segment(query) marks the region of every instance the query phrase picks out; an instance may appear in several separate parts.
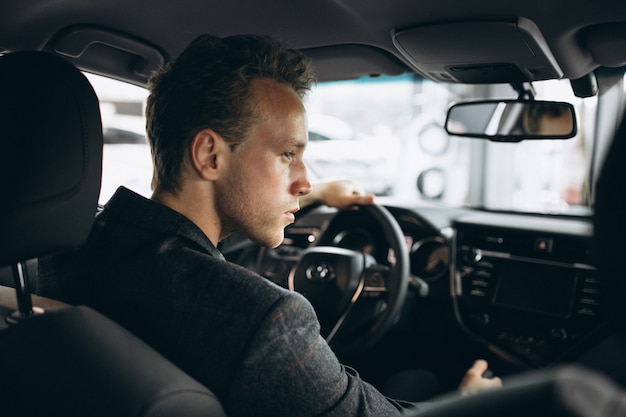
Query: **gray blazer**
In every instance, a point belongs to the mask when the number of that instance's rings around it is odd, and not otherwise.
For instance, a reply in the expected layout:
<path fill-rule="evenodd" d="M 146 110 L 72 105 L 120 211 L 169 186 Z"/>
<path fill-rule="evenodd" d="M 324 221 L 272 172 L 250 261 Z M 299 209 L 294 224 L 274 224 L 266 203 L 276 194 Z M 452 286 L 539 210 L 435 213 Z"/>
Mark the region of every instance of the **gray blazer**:
<path fill-rule="evenodd" d="M 351 369 L 341 365 L 319 332 L 319 324 L 312 306 L 302 295 L 284 289 L 244 268 L 227 261 L 197 226 L 179 213 L 121 187 L 98 215 L 88 243 L 78 252 L 40 261 L 39 293 L 74 304 L 88 305 L 113 319 L 141 338 L 182 369 L 212 390 L 220 399 L 229 416 L 399 416 L 404 404 L 386 398 Z"/>

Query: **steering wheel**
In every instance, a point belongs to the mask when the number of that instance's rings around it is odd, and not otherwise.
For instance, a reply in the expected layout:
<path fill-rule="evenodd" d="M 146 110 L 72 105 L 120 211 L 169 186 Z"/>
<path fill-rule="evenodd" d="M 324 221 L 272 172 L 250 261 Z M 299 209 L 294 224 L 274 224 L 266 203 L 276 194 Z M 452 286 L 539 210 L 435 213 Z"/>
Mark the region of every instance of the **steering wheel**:
<path fill-rule="evenodd" d="M 359 251 L 331 246 L 312 246 L 303 251 L 299 260 L 291 270 L 288 281 L 289 289 L 302 293 L 312 304 L 317 314 L 321 327 L 321 334 L 338 355 L 351 354 L 369 347 L 376 343 L 398 319 L 405 300 L 408 286 L 409 260 L 408 250 L 403 233 L 394 217 L 381 205 L 360 206 L 359 210 L 363 210 L 380 225 L 385 239 L 392 251 L 394 260 L 391 266 L 379 263 L 370 255 Z"/>

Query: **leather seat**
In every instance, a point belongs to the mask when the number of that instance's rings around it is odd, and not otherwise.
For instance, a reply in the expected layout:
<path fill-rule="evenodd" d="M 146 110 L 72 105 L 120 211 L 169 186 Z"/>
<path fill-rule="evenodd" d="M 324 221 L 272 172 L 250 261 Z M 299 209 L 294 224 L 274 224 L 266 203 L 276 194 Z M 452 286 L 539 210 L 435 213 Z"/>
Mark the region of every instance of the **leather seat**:
<path fill-rule="evenodd" d="M 47 53 L 24 51 L 0 56 L 0 189 L 3 195 L 0 201 L 0 268 L 11 266 L 15 276 L 18 312 L 12 311 L 16 304 L 6 302 L 7 287 L 0 288 L 0 310 L 8 319 L 0 323 L 0 409 L 4 415 L 36 416 L 47 415 L 84 416 L 226 416 L 214 394 L 177 368 L 127 331 L 88 307 L 68 306 L 36 296 L 36 306 L 32 307 L 25 265 L 26 260 L 74 249 L 86 241 L 96 212 L 102 166 L 102 129 L 97 97 L 86 78 L 74 67 L 62 59 Z M 43 312 L 36 307 L 48 308 Z"/>

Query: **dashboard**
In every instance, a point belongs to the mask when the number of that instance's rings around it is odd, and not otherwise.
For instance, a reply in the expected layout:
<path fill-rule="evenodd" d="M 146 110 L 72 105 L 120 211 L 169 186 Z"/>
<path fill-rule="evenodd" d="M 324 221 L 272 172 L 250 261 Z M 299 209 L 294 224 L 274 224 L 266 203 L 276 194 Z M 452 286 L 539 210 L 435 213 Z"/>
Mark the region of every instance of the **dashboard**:
<path fill-rule="evenodd" d="M 563 218 L 474 211 L 466 209 L 444 211 L 434 208 L 414 208 L 387 204 L 387 208 L 400 225 L 409 253 L 410 268 L 409 291 L 417 295 L 409 302 L 420 302 L 426 299 L 440 301 L 451 308 L 457 327 L 465 336 L 517 369 L 541 368 L 575 357 L 595 342 L 608 321 L 603 302 L 603 287 L 594 264 L 591 220 L 587 218 Z M 317 207 L 299 216 L 296 222 L 285 230 L 285 242 L 275 250 L 262 249 L 256 264 L 257 271 L 277 284 L 286 287 L 289 274 L 304 249 L 315 245 L 334 246 L 364 252 L 374 257 L 378 263 L 393 265 L 395 255 L 385 240 L 380 226 L 363 211 L 339 211 L 325 207 Z"/>
<path fill-rule="evenodd" d="M 577 348 L 585 345 L 602 326 L 605 320 L 601 283 L 593 259 L 592 225 L 587 221 L 574 219 L 549 219 L 509 215 L 477 214 L 461 218 L 453 222 L 455 233 L 452 243 L 454 252 L 451 285 L 458 320 L 468 333 L 485 343 L 512 362 L 521 362 L 521 366 L 544 367 L 574 354 Z"/>

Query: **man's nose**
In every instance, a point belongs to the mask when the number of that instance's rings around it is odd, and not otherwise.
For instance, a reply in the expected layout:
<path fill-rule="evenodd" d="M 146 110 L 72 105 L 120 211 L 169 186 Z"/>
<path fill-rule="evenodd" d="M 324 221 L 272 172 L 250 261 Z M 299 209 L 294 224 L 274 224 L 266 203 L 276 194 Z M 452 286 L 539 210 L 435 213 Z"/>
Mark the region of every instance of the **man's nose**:
<path fill-rule="evenodd" d="M 303 163 L 302 167 L 298 174 L 299 174 L 296 180 L 292 186 L 292 191 L 294 195 L 303 196 L 311 193 L 312 189 L 311 183 L 309 180 L 306 167 Z"/>

